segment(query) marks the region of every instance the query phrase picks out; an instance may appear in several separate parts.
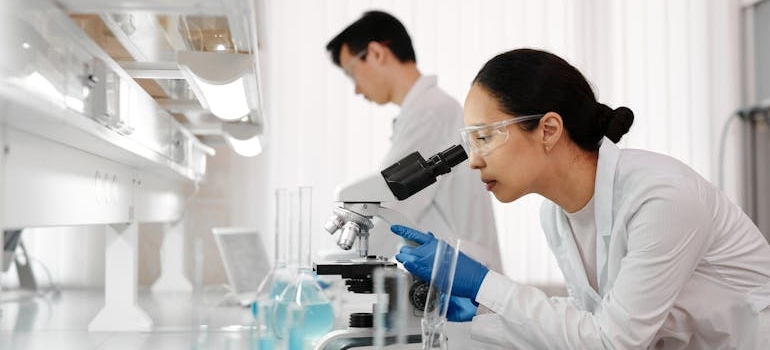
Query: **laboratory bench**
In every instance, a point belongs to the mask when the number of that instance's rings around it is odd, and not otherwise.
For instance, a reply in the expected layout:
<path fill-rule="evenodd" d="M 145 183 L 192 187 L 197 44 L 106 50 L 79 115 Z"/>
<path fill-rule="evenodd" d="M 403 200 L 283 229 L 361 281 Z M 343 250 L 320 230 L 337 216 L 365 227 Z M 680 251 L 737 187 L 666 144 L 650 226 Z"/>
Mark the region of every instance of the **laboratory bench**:
<path fill-rule="evenodd" d="M 88 325 L 104 304 L 104 291 L 100 289 L 64 289 L 60 291 L 33 292 L 13 289 L 4 290 L 0 302 L 0 350 L 100 350 L 105 349 L 114 350 L 193 349 L 197 350 L 218 349 L 250 349 L 252 316 L 249 308 L 228 302 L 224 287 L 210 286 L 202 292 L 188 293 L 152 293 L 149 288 L 140 288 L 137 294 L 137 302 L 154 322 L 153 331 L 104 331 L 94 332 L 88 330 Z"/>

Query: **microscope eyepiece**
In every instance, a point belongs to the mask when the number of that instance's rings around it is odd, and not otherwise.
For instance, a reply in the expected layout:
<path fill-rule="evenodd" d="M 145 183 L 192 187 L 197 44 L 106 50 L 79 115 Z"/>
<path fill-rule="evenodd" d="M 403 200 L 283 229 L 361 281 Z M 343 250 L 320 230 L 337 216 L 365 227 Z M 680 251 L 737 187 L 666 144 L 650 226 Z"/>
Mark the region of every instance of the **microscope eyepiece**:
<path fill-rule="evenodd" d="M 414 152 L 390 166 L 381 172 L 382 175 L 395 197 L 399 200 L 405 199 L 427 187 L 436 181 L 436 177 L 450 172 L 452 167 L 460 163 L 468 158 L 466 153 L 461 145 L 455 145 L 431 157 L 426 161 L 418 152 Z"/>
<path fill-rule="evenodd" d="M 434 157 L 438 157 L 443 159 L 447 163 L 450 168 L 455 166 L 461 163 L 468 158 L 467 154 L 462 146 L 458 145 L 455 145 L 444 151 L 440 152 Z"/>
<path fill-rule="evenodd" d="M 462 162 L 468 158 L 466 153 L 462 146 L 459 145 L 455 145 L 444 151 L 438 153 L 427 160 L 430 170 L 434 177 L 450 172 L 451 168 L 452 167 Z"/>

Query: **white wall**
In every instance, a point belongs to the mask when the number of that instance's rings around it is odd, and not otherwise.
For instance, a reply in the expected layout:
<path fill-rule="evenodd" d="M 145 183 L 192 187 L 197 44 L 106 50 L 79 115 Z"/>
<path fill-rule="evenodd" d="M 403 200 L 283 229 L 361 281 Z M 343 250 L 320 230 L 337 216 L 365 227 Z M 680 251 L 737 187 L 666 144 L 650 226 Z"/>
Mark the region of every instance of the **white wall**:
<path fill-rule="evenodd" d="M 721 1 L 681 0 L 548 0 L 538 1 L 388 0 L 266 0 L 258 6 L 263 9 L 261 53 L 267 132 L 264 142 L 265 153 L 253 159 L 238 158 L 221 149 L 210 169 L 212 181 L 202 184 L 202 192 L 209 193 L 217 208 L 206 208 L 204 199 L 194 203 L 197 226 L 189 238 L 207 234 L 207 225 L 249 225 L 258 227 L 269 244 L 273 242 L 274 188 L 302 185 L 314 186 L 314 243 L 317 249 L 336 249 L 335 242 L 321 227 L 333 208 L 332 196 L 335 185 L 375 170 L 387 148 L 391 117 L 397 113 L 395 106 L 379 107 L 353 96 L 353 84 L 331 63 L 324 49 L 326 42 L 367 9 L 383 9 L 400 18 L 412 35 L 422 73 L 439 75 L 439 85 L 462 102 L 471 80 L 482 64 L 497 53 L 524 46 L 549 50 L 571 61 L 591 81 L 600 101 L 614 107 L 626 105 L 637 114 L 634 126 L 622 142 L 623 146 L 649 149 L 676 156 L 713 181 L 717 181 L 717 142 L 722 124 L 739 103 L 738 0 Z M 537 211 L 541 199 L 532 195 L 513 203 L 495 205 L 506 274 L 522 282 L 544 284 L 561 282 L 561 275 L 542 237 Z M 103 252 L 100 235 L 82 231 L 65 235 L 49 234 L 51 229 L 28 234 L 31 250 L 51 268 L 54 278 L 63 284 L 101 285 L 103 277 L 99 266 L 93 264 Z M 738 142 L 736 126 L 728 144 L 727 169 L 737 169 Z M 727 193 L 735 198 L 739 192 L 737 177 L 727 173 Z M 67 258 L 84 249 L 95 260 Z M 206 271 L 210 281 L 220 281 L 222 271 Z M 145 276 L 155 276 L 158 267 L 146 266 Z M 229 194 L 227 200 L 216 196 L 223 193 Z M 80 243 L 63 243 L 76 238 Z"/>

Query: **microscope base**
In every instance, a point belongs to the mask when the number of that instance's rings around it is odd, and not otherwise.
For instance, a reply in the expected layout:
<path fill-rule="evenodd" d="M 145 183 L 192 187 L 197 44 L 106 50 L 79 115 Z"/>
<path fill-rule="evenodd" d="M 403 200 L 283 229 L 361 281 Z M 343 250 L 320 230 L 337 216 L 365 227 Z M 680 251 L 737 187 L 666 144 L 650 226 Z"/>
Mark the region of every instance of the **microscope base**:
<path fill-rule="evenodd" d="M 355 349 L 374 349 L 374 328 L 349 328 L 344 330 L 336 330 L 329 333 L 319 340 L 313 350 L 332 350 Z M 407 344 L 403 345 L 386 345 L 387 350 L 408 349 L 421 349 L 421 329 L 412 329 L 406 337 Z"/>

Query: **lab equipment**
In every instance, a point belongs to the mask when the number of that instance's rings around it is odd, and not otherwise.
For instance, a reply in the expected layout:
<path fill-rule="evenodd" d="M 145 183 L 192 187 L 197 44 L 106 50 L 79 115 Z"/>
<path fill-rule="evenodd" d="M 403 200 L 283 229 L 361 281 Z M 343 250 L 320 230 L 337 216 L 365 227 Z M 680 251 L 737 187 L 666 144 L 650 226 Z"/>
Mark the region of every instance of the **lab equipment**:
<path fill-rule="evenodd" d="M 260 283 L 270 271 L 270 267 L 266 252 L 259 234 L 255 228 L 247 227 L 213 227 L 212 232 L 228 279 L 230 291 L 227 298 L 243 306 L 247 306 L 256 301 L 258 288 Z"/>
<path fill-rule="evenodd" d="M 3 247 L 2 264 L 0 264 L 0 272 L 7 272 L 10 267 L 13 260 L 15 256 L 15 252 L 21 241 L 21 235 L 23 230 L 3 230 Z"/>
<path fill-rule="evenodd" d="M 376 349 L 381 349 L 386 346 L 401 346 L 407 344 L 407 339 L 409 332 L 407 321 L 410 317 L 409 313 L 410 309 L 407 296 L 412 281 L 406 273 L 398 269 L 386 268 L 379 268 L 374 271 L 374 291 L 377 296 L 377 301 L 374 312 L 374 345 Z"/>
<path fill-rule="evenodd" d="M 347 349 L 373 346 L 377 349 L 384 347 L 390 350 L 394 346 L 409 344 L 419 344 L 421 340 L 420 317 L 424 309 L 427 296 L 428 285 L 403 271 L 395 268 L 395 263 L 390 262 L 382 264 L 375 262 L 369 265 L 368 281 L 370 288 L 365 292 L 361 288 L 357 293 L 376 293 L 376 303 L 371 307 L 373 312 L 360 312 L 350 314 L 350 323 L 348 328 L 335 330 L 327 334 L 316 343 L 314 349 L 319 350 L 326 350 Z M 364 265 L 351 264 L 340 269 L 343 279 L 351 275 L 363 275 Z M 332 269 L 336 266 L 330 264 L 324 268 Z"/>
<path fill-rule="evenodd" d="M 541 118 L 544 114 L 537 114 L 535 115 L 530 115 L 515 117 L 494 123 L 482 125 L 477 125 L 466 127 L 461 130 L 461 134 L 464 146 L 474 153 L 483 156 L 487 154 L 507 141 L 509 134 L 507 127 L 508 125 Z"/>
<path fill-rule="evenodd" d="M 275 339 L 272 327 L 270 323 L 272 313 L 274 305 L 274 300 L 270 299 L 263 299 L 256 303 L 252 303 L 252 312 L 256 322 L 251 332 L 250 350 L 274 350 L 275 346 Z"/>
<path fill-rule="evenodd" d="M 305 328 L 304 330 L 305 322 L 305 317 L 306 313 L 302 306 L 295 304 L 289 304 L 286 314 L 287 315 L 286 322 L 286 332 L 287 350 L 303 350 L 304 348 Z"/>
<path fill-rule="evenodd" d="M 290 251 L 290 243 L 296 240 L 290 236 L 297 234 L 292 228 L 291 224 L 296 213 L 292 208 L 290 196 L 295 196 L 299 194 L 295 191 L 291 191 L 287 188 L 277 188 L 275 192 L 275 226 L 274 230 L 275 258 L 272 268 L 259 283 L 257 290 L 257 301 L 268 299 L 276 301 L 281 293 L 295 276 L 296 267 L 289 267 Z"/>
<path fill-rule="evenodd" d="M 345 250 L 351 249 L 357 238 L 359 240 L 358 251 L 360 257 L 366 257 L 368 253 L 368 241 L 369 231 L 373 228 L 372 217 L 377 216 L 389 223 L 409 224 L 409 220 L 401 214 L 387 207 L 383 207 L 381 203 L 405 199 L 436 182 L 437 176 L 450 172 L 452 167 L 467 159 L 467 155 L 460 145 L 454 145 L 446 150 L 438 153 L 426 160 L 417 152 L 412 153 L 378 173 L 370 175 L 362 179 L 343 186 L 337 189 L 336 199 L 343 204 L 334 210 L 333 214 L 324 227 L 331 235 L 341 230 L 337 245 Z"/>
<path fill-rule="evenodd" d="M 461 240 L 456 240 L 454 247 L 445 241 L 432 239 L 437 243 L 431 246 L 435 247 L 433 256 L 434 256 L 425 310 L 421 321 L 422 331 L 423 350 L 432 350 L 436 349 L 447 350 L 448 348 L 447 338 L 444 332 L 444 328 L 447 321 L 447 312 L 452 291 L 458 258 Z"/>
<path fill-rule="evenodd" d="M 392 202 L 405 199 L 436 182 L 436 178 L 451 171 L 452 167 L 468 158 L 461 145 L 455 145 L 438 153 L 426 160 L 417 152 L 412 153 L 378 173 L 372 174 L 354 182 L 339 187 L 336 192 L 336 200 L 342 203 L 335 210 L 324 228 L 331 234 L 341 231 L 337 244 L 341 249 L 350 250 L 358 238 L 358 259 L 342 260 L 316 263 L 314 267 L 317 275 L 340 275 L 345 280 L 349 291 L 356 293 L 373 293 L 373 272 L 379 268 L 393 268 L 397 265 L 387 257 L 369 256 L 369 231 L 374 227 L 372 220 L 375 216 L 390 224 L 399 224 L 414 225 L 402 214 L 381 204 L 385 202 Z M 373 329 L 356 327 L 351 323 L 351 328 L 332 332 L 328 334 L 316 344 L 316 349 L 333 349 L 353 344 L 360 346 L 373 344 Z M 406 337 L 408 343 L 420 342 L 419 319 L 413 315 L 420 315 L 425 305 L 427 286 L 423 281 L 412 280 L 408 298 L 414 311 L 409 319 L 410 335 Z M 355 316 L 370 319 L 374 316 L 370 312 Z"/>
<path fill-rule="evenodd" d="M 3 230 L 3 244 L 2 259 L 2 264 L 0 264 L 0 272 L 8 272 L 12 262 L 15 262 L 20 288 L 34 291 L 38 290 L 38 284 L 31 265 L 31 258 L 23 242 L 22 238 L 23 229 L 16 230 Z M 16 252 L 17 247 L 21 249 L 19 253 Z"/>
<path fill-rule="evenodd" d="M 273 324 L 275 335 L 286 342 L 289 349 L 302 349 L 333 329 L 334 313 L 331 303 L 313 275 L 310 261 L 311 251 L 310 240 L 311 226 L 312 188 L 305 186 L 297 189 L 294 195 L 289 195 L 289 204 L 296 220 L 289 220 L 290 231 L 297 234 L 290 234 L 289 247 L 295 248 L 296 255 L 289 258 L 290 265 L 296 261 L 297 271 L 296 279 L 290 281 L 277 298 L 273 313 Z M 297 241 L 291 241 L 292 236 Z"/>
<path fill-rule="evenodd" d="M 310 269 L 302 269 L 295 282 L 288 285 L 280 295 L 274 310 L 274 328 L 276 337 L 293 342 L 293 337 L 303 336 L 307 342 L 312 342 L 332 330 L 334 317 L 332 305 L 315 279 Z M 303 324 L 297 324 L 301 318 Z"/>

